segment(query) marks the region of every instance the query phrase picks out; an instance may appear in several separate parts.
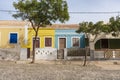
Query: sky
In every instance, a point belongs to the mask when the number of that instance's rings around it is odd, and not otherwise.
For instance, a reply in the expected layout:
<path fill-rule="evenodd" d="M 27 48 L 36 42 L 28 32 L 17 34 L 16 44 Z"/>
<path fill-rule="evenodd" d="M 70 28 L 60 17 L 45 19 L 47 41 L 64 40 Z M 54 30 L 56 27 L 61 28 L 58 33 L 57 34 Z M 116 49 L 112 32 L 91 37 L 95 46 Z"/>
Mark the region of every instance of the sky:
<path fill-rule="evenodd" d="M 104 14 L 77 14 L 69 13 L 70 18 L 69 21 L 66 22 L 66 24 L 77 24 L 84 21 L 93 21 L 91 22 L 103 21 L 108 22 L 110 17 L 114 17 L 120 15 L 120 0 L 66 0 L 68 4 L 68 11 L 71 12 L 116 12 L 118 13 Z M 18 1 L 16 0 L 1 0 L 0 3 L 0 10 L 11 10 L 15 10 L 12 4 L 13 4 L 14 1 Z M 13 18 L 12 15 L 13 14 L 15 13 L 11 12 L 2 12 L 0 11 L 0 20 L 17 20 Z"/>

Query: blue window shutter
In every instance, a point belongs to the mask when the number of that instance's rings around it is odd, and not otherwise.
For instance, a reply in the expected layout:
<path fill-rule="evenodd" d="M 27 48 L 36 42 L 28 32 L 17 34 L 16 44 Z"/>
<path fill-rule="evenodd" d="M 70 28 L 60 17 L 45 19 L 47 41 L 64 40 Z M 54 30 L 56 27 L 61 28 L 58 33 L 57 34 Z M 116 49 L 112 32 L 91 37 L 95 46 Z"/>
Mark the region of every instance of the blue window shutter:
<path fill-rule="evenodd" d="M 17 42 L 17 33 L 10 33 L 10 43 L 16 44 Z"/>

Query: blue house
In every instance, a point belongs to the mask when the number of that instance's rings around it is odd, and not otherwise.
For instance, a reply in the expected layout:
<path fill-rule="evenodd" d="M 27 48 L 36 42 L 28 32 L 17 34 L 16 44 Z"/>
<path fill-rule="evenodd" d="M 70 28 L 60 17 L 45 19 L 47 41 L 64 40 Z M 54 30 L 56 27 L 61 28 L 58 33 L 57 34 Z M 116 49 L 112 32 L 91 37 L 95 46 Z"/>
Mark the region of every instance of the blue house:
<path fill-rule="evenodd" d="M 59 49 L 68 48 L 75 48 L 75 47 L 79 48 L 77 47 L 81 48 L 85 48 L 85 34 L 83 33 L 77 34 L 79 33 L 74 32 L 77 30 L 73 29 L 56 29 L 55 32 L 55 48 Z"/>

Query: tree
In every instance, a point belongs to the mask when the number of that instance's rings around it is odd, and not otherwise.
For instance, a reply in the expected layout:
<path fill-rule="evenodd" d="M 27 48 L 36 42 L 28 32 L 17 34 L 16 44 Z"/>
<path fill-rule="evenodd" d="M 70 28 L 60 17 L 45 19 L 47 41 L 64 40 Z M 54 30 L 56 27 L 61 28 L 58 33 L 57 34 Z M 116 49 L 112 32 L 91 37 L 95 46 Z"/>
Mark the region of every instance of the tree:
<path fill-rule="evenodd" d="M 35 33 L 35 40 L 33 44 L 33 56 L 32 63 L 36 62 L 35 61 L 35 45 L 36 39 L 38 35 L 39 28 L 41 27 L 45 27 L 47 25 L 53 25 L 51 24 L 57 21 L 61 21 L 60 22 L 64 23 L 64 22 L 69 20 L 68 8 L 67 3 L 65 0 L 18 0 L 18 2 L 14 2 L 13 4 L 16 10 L 17 10 L 19 11 L 15 14 L 13 14 L 13 17 L 17 18 L 21 18 L 23 20 L 28 20 L 30 22 L 33 29 Z"/>
<path fill-rule="evenodd" d="M 109 20 L 109 24 L 108 25 L 110 29 L 109 28 L 109 33 L 110 33 L 114 36 L 116 37 L 119 36 L 120 32 L 120 17 L 118 16 L 115 17 L 117 18 L 111 17 Z"/>
<path fill-rule="evenodd" d="M 102 37 L 103 36 L 97 36 L 102 33 L 102 32 L 106 34 L 109 33 L 109 29 L 110 30 L 108 26 L 108 24 L 104 24 L 104 22 L 103 21 L 99 21 L 94 24 L 93 22 L 83 22 L 78 25 L 80 26 L 79 29 L 75 32 L 79 33 L 83 32 L 85 34 L 89 41 L 89 44 L 91 52 L 93 53 L 94 48 L 94 44 L 98 39 Z M 85 54 L 84 66 L 83 64 L 84 67 L 86 65 L 86 61 L 87 57 L 86 59 L 87 55 L 87 51 Z M 93 38 L 92 40 L 91 38 L 91 34 Z"/>

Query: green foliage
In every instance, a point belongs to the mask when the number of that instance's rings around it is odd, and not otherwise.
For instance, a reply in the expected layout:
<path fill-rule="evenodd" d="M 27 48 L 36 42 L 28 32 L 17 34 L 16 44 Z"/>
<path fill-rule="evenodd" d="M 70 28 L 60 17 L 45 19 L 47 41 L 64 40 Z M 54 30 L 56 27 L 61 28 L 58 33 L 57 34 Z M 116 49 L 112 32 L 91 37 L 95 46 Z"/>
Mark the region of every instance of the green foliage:
<path fill-rule="evenodd" d="M 33 23 L 34 26 L 43 26 L 52 24 L 54 22 L 59 21 L 63 23 L 64 22 L 68 20 L 69 20 L 69 19 L 68 9 L 66 1 L 60 0 L 18 0 L 18 2 L 14 2 L 13 4 L 16 10 L 17 8 L 18 12 L 17 13 L 13 15 L 13 17 L 18 18 L 22 18 L 22 20 L 27 20 Z"/>
<path fill-rule="evenodd" d="M 75 32 L 79 33 L 82 32 L 91 34 L 95 35 L 96 34 L 100 34 L 102 32 L 107 32 L 105 33 L 109 32 L 106 30 L 108 30 L 108 26 L 106 24 L 105 25 L 103 21 L 99 21 L 94 24 L 93 22 L 83 22 L 79 24 L 80 28 Z"/>
<path fill-rule="evenodd" d="M 63 23 L 64 23 L 64 22 L 69 20 L 69 16 L 68 11 L 67 2 L 63 0 L 18 0 L 18 2 L 14 2 L 13 4 L 16 10 L 17 8 L 18 12 L 12 16 L 16 18 L 21 18 L 22 20 L 26 20 L 30 21 L 31 24 L 33 29 L 35 32 L 35 40 L 33 44 L 33 58 L 32 62 L 34 63 L 35 59 L 35 48 L 36 40 L 38 33 L 40 27 L 43 27 L 47 25 L 51 25 L 54 22 L 59 21 Z"/>
<path fill-rule="evenodd" d="M 115 17 L 117 18 L 111 17 L 109 21 L 110 32 L 111 32 L 113 36 L 118 36 L 120 31 L 120 17 L 119 16 Z"/>
<path fill-rule="evenodd" d="M 118 36 L 120 31 L 120 18 L 118 15 L 116 18 L 112 17 L 110 18 L 108 23 L 105 24 L 103 21 L 99 21 L 93 24 L 93 22 L 83 22 L 79 24 L 80 28 L 75 32 L 79 33 L 82 32 L 91 34 L 96 35 L 100 34 L 102 32 L 106 34 L 111 33 L 112 33 L 113 36 Z"/>

